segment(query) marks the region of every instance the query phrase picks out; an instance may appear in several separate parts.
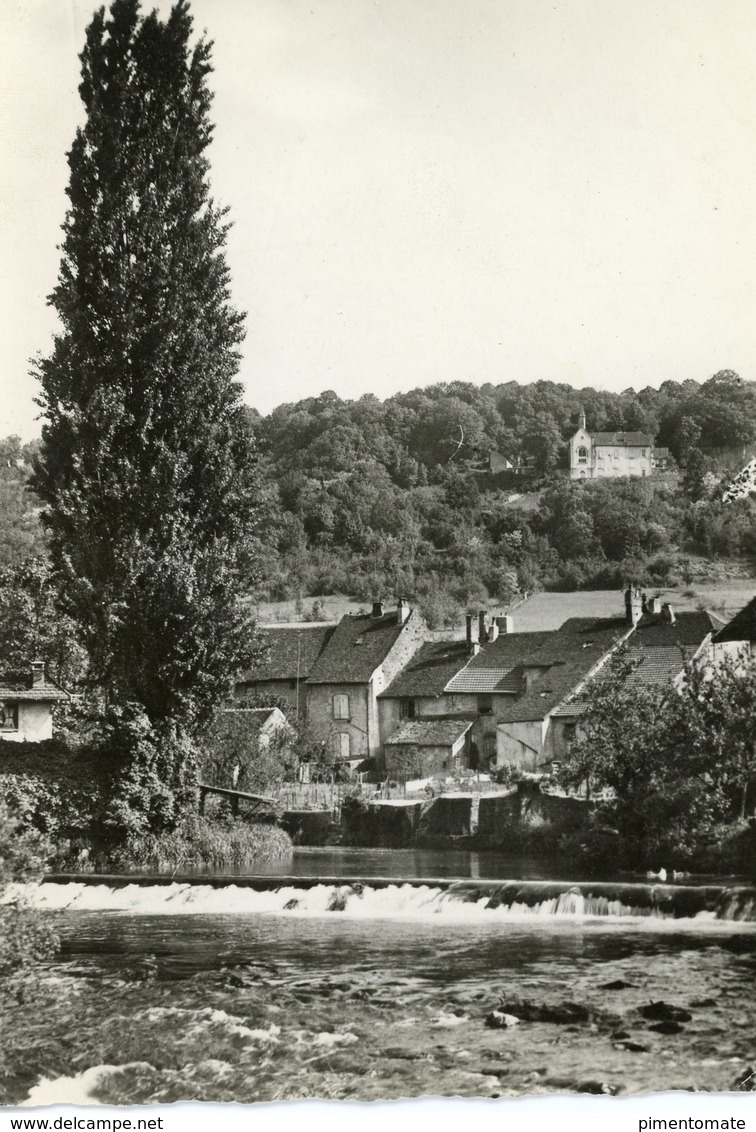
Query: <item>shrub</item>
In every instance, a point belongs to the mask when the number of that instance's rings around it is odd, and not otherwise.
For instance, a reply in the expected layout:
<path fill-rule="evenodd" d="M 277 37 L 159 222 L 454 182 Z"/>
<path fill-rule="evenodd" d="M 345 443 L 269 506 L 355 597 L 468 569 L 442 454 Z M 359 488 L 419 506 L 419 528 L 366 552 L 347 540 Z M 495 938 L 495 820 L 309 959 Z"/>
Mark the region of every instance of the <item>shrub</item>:
<path fill-rule="evenodd" d="M 22 896 L 13 892 L 12 885 L 37 879 L 44 871 L 51 846 L 38 832 L 24 829 L 22 821 L 0 800 L 0 899 L 8 901 L 0 906 L 0 938 L 3 942 L 0 951 L 0 990 L 21 992 L 17 977 L 25 975 L 38 963 L 52 954 L 57 946 L 57 939 L 52 929 L 39 913 L 25 906 Z"/>
<path fill-rule="evenodd" d="M 228 866 L 236 869 L 259 861 L 266 861 L 288 856 L 293 850 L 293 844 L 288 834 L 277 826 L 254 824 L 241 820 L 212 821 L 196 815 L 185 818 L 173 831 L 158 836 L 152 833 L 135 833 L 129 836 L 124 846 L 112 856 L 111 863 L 119 867 L 162 869 L 169 869 Z"/>

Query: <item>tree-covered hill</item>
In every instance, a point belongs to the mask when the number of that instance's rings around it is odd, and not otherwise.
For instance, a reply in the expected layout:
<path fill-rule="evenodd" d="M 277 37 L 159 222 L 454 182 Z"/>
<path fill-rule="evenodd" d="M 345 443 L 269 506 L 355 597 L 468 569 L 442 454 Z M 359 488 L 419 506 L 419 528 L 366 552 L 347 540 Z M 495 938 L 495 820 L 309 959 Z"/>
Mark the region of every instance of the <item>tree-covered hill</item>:
<path fill-rule="evenodd" d="M 332 392 L 276 408 L 267 418 L 248 410 L 257 445 L 267 510 L 260 596 L 275 601 L 340 592 L 364 601 L 401 591 L 421 605 L 433 624 L 459 617 L 462 609 L 491 599 L 505 604 L 514 592 L 542 587 L 621 586 L 630 575 L 645 585 L 687 584 L 696 558 L 738 560 L 745 569 L 756 555 L 756 507 L 751 499 L 723 505 L 720 487 L 752 452 L 756 437 L 756 385 L 724 370 L 701 384 L 691 381 L 617 394 L 549 382 L 476 386 L 462 382 L 413 390 L 382 401 L 371 395 L 345 402 Z M 571 483 L 566 476 L 568 439 L 576 429 L 581 406 L 593 431 L 644 431 L 673 453 L 672 472 L 658 478 Z M 0 561 L 18 563 L 26 544 L 39 552 L 34 502 L 22 489 L 26 465 L 7 441 L 10 483 Z M 494 473 L 508 460 L 518 471 Z"/>
<path fill-rule="evenodd" d="M 380 401 L 371 394 L 350 403 L 332 393 L 282 406 L 254 423 L 271 498 L 266 593 L 273 600 L 341 591 L 365 600 L 379 592 L 403 591 L 421 603 L 434 622 L 452 611 L 491 597 L 506 602 L 514 591 L 542 586 L 620 585 L 628 574 L 647 584 L 685 581 L 687 555 L 746 557 L 756 554 L 752 502 L 722 506 L 718 485 L 742 460 L 756 438 L 756 386 L 724 370 L 702 384 L 691 381 L 618 394 L 548 382 L 478 386 L 461 382 L 415 390 Z M 568 442 L 584 406 L 590 430 L 645 431 L 670 450 L 678 473 L 656 479 L 571 484 L 566 477 Z M 491 452 L 503 457 L 523 473 L 491 474 Z"/>

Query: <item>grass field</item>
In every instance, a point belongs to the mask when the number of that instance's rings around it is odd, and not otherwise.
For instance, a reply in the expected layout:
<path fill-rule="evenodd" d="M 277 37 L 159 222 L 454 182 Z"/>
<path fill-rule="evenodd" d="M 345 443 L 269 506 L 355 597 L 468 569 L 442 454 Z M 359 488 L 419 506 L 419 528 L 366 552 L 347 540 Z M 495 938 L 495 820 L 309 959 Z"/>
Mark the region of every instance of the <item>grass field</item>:
<path fill-rule="evenodd" d="M 570 617 L 606 617 L 624 614 L 623 592 L 619 590 L 587 590 L 567 593 L 536 593 L 520 604 L 514 603 L 511 608 L 516 633 L 555 629 Z M 709 609 L 726 619 L 732 618 L 756 593 L 756 579 L 730 579 L 720 582 L 702 583 L 679 589 L 649 589 L 649 593 L 660 593 L 662 601 L 670 603 L 676 611 Z M 262 603 L 258 607 L 260 624 L 307 623 L 315 600 L 322 604 L 322 614 L 318 619 L 334 623 L 347 613 L 357 614 L 371 611 L 370 603 L 355 602 L 342 595 L 328 595 L 317 599 L 310 598 L 302 599 L 304 616 L 298 614 L 295 601 Z M 433 636 L 464 638 L 464 618 L 458 625 Z M 489 603 L 489 611 L 494 614 L 506 612 L 501 603 Z M 386 603 L 387 608 L 392 608 L 394 603 L 390 598 Z"/>

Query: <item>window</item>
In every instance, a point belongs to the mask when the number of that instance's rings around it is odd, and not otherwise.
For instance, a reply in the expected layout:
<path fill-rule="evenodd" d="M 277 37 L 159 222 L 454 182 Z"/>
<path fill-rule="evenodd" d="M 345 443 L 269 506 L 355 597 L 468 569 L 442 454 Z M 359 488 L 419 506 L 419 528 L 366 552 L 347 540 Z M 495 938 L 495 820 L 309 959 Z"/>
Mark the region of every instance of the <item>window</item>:
<path fill-rule="evenodd" d="M 578 446 L 577 453 L 578 463 L 584 464 L 587 463 L 587 456 L 588 458 L 587 448 L 584 446 Z"/>
<path fill-rule="evenodd" d="M 484 736 L 483 745 L 483 751 L 485 760 L 490 764 L 496 759 L 497 742 L 496 735 L 492 734 Z"/>
<path fill-rule="evenodd" d="M 0 703 L 0 731 L 16 731 L 18 728 L 18 705 L 15 703 Z"/>
<path fill-rule="evenodd" d="M 333 719 L 349 719 L 349 699 L 348 695 L 334 695 L 332 700 L 333 708 Z"/>
<path fill-rule="evenodd" d="M 404 699 L 400 701 L 400 717 L 403 719 L 413 719 L 416 715 L 416 705 L 414 700 L 408 699 Z"/>
<path fill-rule="evenodd" d="M 351 755 L 350 746 L 350 736 L 348 732 L 340 732 L 332 735 L 332 749 L 334 757 L 339 760 L 349 760 Z"/>
<path fill-rule="evenodd" d="M 478 714 L 491 714 L 493 710 L 492 696 L 489 694 L 484 694 L 482 695 L 478 695 L 477 701 Z"/>

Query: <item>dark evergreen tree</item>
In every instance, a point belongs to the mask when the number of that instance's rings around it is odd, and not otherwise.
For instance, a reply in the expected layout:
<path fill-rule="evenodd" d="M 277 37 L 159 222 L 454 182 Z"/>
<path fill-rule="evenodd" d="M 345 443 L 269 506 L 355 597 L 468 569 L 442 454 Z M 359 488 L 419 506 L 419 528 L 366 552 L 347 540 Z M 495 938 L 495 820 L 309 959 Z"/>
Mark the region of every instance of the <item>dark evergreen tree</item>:
<path fill-rule="evenodd" d="M 111 705 L 141 704 L 153 726 L 193 726 L 229 691 L 235 670 L 247 662 L 253 634 L 238 599 L 254 575 L 257 498 L 252 437 L 236 380 L 243 316 L 231 306 L 224 248 L 228 225 L 209 193 L 207 150 L 211 140 L 210 43 L 192 43 L 192 22 L 186 0 L 176 3 L 167 19 L 140 15 L 138 0 L 115 0 L 108 14 L 101 8 L 87 29 L 80 92 L 87 115 L 68 156 L 70 175 L 59 281 L 50 299 L 63 324 L 50 355 L 37 363 L 45 422 L 34 484 L 45 505 L 53 562 L 66 606 L 78 624 L 90 658 L 90 674 Z"/>

